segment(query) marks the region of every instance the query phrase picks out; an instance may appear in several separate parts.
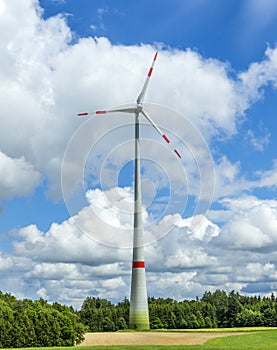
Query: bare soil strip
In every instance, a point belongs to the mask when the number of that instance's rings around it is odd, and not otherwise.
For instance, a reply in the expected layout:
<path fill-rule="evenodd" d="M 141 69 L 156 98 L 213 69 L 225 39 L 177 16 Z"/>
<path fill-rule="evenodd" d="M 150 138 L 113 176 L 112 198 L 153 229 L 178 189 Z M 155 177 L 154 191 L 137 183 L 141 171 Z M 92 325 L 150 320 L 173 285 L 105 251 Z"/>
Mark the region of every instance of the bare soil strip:
<path fill-rule="evenodd" d="M 182 333 L 160 332 L 101 332 L 97 333 L 87 333 L 85 336 L 85 340 L 78 346 L 100 346 L 123 345 L 192 345 L 203 344 L 210 339 L 219 337 L 232 336 L 237 335 L 246 334 L 242 332 L 222 333 L 211 332 L 213 333 L 190 333 L 186 332 Z"/>

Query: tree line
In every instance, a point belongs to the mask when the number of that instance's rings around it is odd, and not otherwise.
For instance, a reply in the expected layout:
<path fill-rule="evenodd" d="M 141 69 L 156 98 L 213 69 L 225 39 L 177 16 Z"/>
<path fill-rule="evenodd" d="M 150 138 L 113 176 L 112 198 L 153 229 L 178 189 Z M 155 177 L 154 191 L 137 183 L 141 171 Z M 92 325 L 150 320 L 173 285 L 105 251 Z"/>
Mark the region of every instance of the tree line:
<path fill-rule="evenodd" d="M 76 311 L 72 307 L 62 305 L 56 302 L 51 304 L 42 299 L 34 301 L 28 299 L 20 300 L 9 294 L 0 293 L 0 348 L 64 346 L 70 346 L 80 343 L 84 338 L 86 332 L 114 331 L 127 329 L 129 322 L 129 310 L 130 304 L 127 298 L 115 305 L 108 300 L 94 297 L 87 297 L 84 301 L 80 310 Z M 270 297 L 250 296 L 244 296 L 233 291 L 228 294 L 224 291 L 217 290 L 213 292 L 205 292 L 201 299 L 177 301 L 170 298 L 149 298 L 149 313 L 151 329 L 183 329 L 264 326 L 277 326 L 277 300 L 273 293 Z"/>
<path fill-rule="evenodd" d="M 271 297 L 249 296 L 244 296 L 233 291 L 228 294 L 225 291 L 217 290 L 214 292 L 206 292 L 201 299 L 177 301 L 170 298 L 156 298 L 152 297 L 148 299 L 149 307 L 150 329 L 184 329 L 238 327 L 265 326 L 277 326 L 277 299 L 272 293 Z M 108 300 L 92 297 L 87 297 L 84 302 L 79 313 L 81 321 L 87 326 L 90 332 L 109 331 L 115 331 L 128 328 L 129 318 L 129 300 L 125 299 L 121 302 L 115 305 Z"/>

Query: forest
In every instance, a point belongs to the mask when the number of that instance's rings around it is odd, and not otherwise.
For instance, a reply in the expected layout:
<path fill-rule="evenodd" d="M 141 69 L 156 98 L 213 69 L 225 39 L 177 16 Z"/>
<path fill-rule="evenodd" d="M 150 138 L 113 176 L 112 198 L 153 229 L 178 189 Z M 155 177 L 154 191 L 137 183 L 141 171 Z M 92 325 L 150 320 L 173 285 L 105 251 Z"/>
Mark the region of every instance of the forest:
<path fill-rule="evenodd" d="M 85 299 L 80 310 L 75 310 L 71 307 L 62 305 L 56 302 L 51 304 L 42 299 L 35 301 L 26 299 L 20 300 L 9 294 L 0 293 L 0 348 L 55 346 L 71 346 L 81 342 L 86 332 L 114 331 L 128 329 L 129 302 L 128 298 L 116 304 L 107 300 L 90 296 Z M 277 326 L 277 299 L 273 293 L 270 297 L 250 296 L 244 296 L 233 291 L 228 294 L 220 289 L 213 292 L 205 292 L 201 299 L 177 301 L 170 298 L 149 298 L 149 313 L 151 329 L 183 329 L 237 327 L 266 326 Z"/>
<path fill-rule="evenodd" d="M 233 291 L 228 294 L 225 291 L 217 290 L 214 292 L 206 292 L 201 299 L 177 301 L 169 298 L 148 298 L 149 306 L 150 329 L 185 329 L 208 328 L 242 327 L 261 326 L 277 326 L 277 299 L 272 293 L 271 297 L 249 296 L 243 296 Z M 79 313 L 82 323 L 87 326 L 90 332 L 107 331 L 114 331 L 128 328 L 129 306 L 129 300 L 127 299 L 115 305 L 106 300 L 92 297 L 88 297 L 83 303 L 82 307 Z"/>
<path fill-rule="evenodd" d="M 79 315 L 71 307 L 65 306 L 55 302 L 51 305 L 42 299 L 36 301 L 32 301 L 27 299 L 22 300 L 18 300 L 13 296 L 9 294 L 4 294 L 0 292 L 0 348 L 8 348 L 54 346 L 71 346 L 79 343 L 84 339 L 84 335 L 86 331 L 86 327 L 80 322 Z"/>

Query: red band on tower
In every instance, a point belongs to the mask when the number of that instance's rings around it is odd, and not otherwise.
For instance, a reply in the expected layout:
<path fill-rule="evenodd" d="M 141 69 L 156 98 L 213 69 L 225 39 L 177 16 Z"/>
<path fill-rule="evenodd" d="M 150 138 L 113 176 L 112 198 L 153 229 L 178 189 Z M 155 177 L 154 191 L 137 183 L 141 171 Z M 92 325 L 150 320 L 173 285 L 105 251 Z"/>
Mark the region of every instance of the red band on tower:
<path fill-rule="evenodd" d="M 134 261 L 132 267 L 135 268 L 145 268 L 145 264 L 144 261 Z"/>

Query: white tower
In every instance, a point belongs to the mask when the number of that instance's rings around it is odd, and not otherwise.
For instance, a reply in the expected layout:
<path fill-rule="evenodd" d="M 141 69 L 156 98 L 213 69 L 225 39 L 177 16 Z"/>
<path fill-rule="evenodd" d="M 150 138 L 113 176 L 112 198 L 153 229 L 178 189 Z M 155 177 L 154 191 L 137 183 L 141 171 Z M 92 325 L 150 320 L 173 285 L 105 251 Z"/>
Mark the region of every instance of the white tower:
<path fill-rule="evenodd" d="M 140 151 L 139 128 L 139 115 L 136 113 L 135 130 L 135 185 L 134 194 L 134 225 L 133 248 L 132 273 L 130 305 L 129 326 L 132 329 L 149 329 L 149 318 L 148 303 L 145 272 L 143 230 L 142 215 L 141 181 L 140 160 Z"/>

